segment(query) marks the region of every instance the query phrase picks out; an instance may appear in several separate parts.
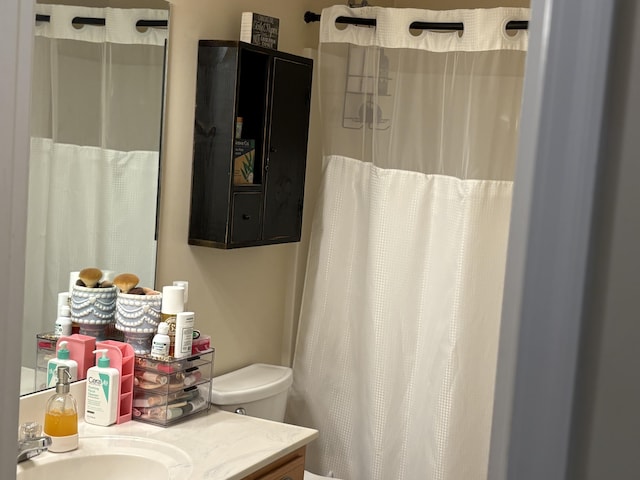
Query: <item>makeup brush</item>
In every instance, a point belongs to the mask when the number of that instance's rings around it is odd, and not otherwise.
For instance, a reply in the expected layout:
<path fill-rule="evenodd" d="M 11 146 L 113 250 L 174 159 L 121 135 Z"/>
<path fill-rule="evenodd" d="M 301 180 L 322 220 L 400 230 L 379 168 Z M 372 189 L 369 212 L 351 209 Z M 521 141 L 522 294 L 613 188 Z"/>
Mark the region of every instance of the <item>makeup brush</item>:
<path fill-rule="evenodd" d="M 112 283 L 119 288 L 121 292 L 126 294 L 137 286 L 139 279 L 135 274 L 127 273 L 117 275 L 114 279 Z"/>
<path fill-rule="evenodd" d="M 95 288 L 100 280 L 103 274 L 101 270 L 97 268 L 86 268 L 82 270 L 78 274 L 79 279 L 83 282 L 86 287 L 91 288 Z"/>

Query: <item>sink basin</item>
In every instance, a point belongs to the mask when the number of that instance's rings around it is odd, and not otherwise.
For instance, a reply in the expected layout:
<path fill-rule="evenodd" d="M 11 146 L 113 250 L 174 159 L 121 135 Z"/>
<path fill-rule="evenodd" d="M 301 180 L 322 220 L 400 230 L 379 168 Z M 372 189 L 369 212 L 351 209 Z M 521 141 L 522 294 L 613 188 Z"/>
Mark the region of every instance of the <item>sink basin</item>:
<path fill-rule="evenodd" d="M 17 464 L 17 480 L 46 480 L 50 479 L 81 480 L 89 479 L 94 480 L 112 479 L 127 480 L 138 480 L 146 478 L 157 480 L 180 480 L 189 478 L 193 468 L 191 459 L 187 453 L 167 443 L 139 437 L 119 436 L 97 436 L 93 437 L 80 437 L 78 449 L 71 452 L 61 453 L 46 452 L 30 460 Z"/>

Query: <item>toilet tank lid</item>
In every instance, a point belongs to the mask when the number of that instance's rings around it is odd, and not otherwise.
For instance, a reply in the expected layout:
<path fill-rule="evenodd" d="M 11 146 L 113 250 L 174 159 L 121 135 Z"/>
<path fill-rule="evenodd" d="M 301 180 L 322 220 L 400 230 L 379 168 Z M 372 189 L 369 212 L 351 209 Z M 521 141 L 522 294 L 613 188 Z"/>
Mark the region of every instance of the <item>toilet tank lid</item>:
<path fill-rule="evenodd" d="M 253 364 L 238 370 L 213 378 L 211 390 L 211 402 L 215 405 L 225 405 L 252 402 L 276 395 L 288 389 L 292 383 L 292 369 L 287 367 L 265 364 Z"/>

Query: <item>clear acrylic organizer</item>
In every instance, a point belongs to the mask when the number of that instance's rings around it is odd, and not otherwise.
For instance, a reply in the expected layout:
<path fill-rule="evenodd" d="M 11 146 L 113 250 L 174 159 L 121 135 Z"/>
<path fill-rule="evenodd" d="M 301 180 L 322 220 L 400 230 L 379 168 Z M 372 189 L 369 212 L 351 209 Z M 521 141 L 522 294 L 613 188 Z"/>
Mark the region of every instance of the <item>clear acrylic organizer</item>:
<path fill-rule="evenodd" d="M 184 420 L 195 414 L 208 411 L 210 407 L 211 384 L 213 372 L 214 348 L 184 358 L 176 359 L 169 357 L 159 359 L 146 355 L 136 355 L 134 374 L 133 419 L 162 426 L 167 426 Z"/>

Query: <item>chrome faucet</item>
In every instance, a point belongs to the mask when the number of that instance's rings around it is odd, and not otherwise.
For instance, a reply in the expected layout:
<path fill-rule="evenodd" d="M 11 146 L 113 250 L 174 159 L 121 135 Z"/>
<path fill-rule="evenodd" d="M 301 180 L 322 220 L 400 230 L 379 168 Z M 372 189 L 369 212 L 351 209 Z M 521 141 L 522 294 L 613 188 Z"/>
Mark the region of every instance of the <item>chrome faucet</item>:
<path fill-rule="evenodd" d="M 48 449 L 52 442 L 51 437 L 42 434 L 42 426 L 36 422 L 30 422 L 21 425 L 18 443 L 18 448 L 17 463 L 27 460 L 42 453 Z"/>

